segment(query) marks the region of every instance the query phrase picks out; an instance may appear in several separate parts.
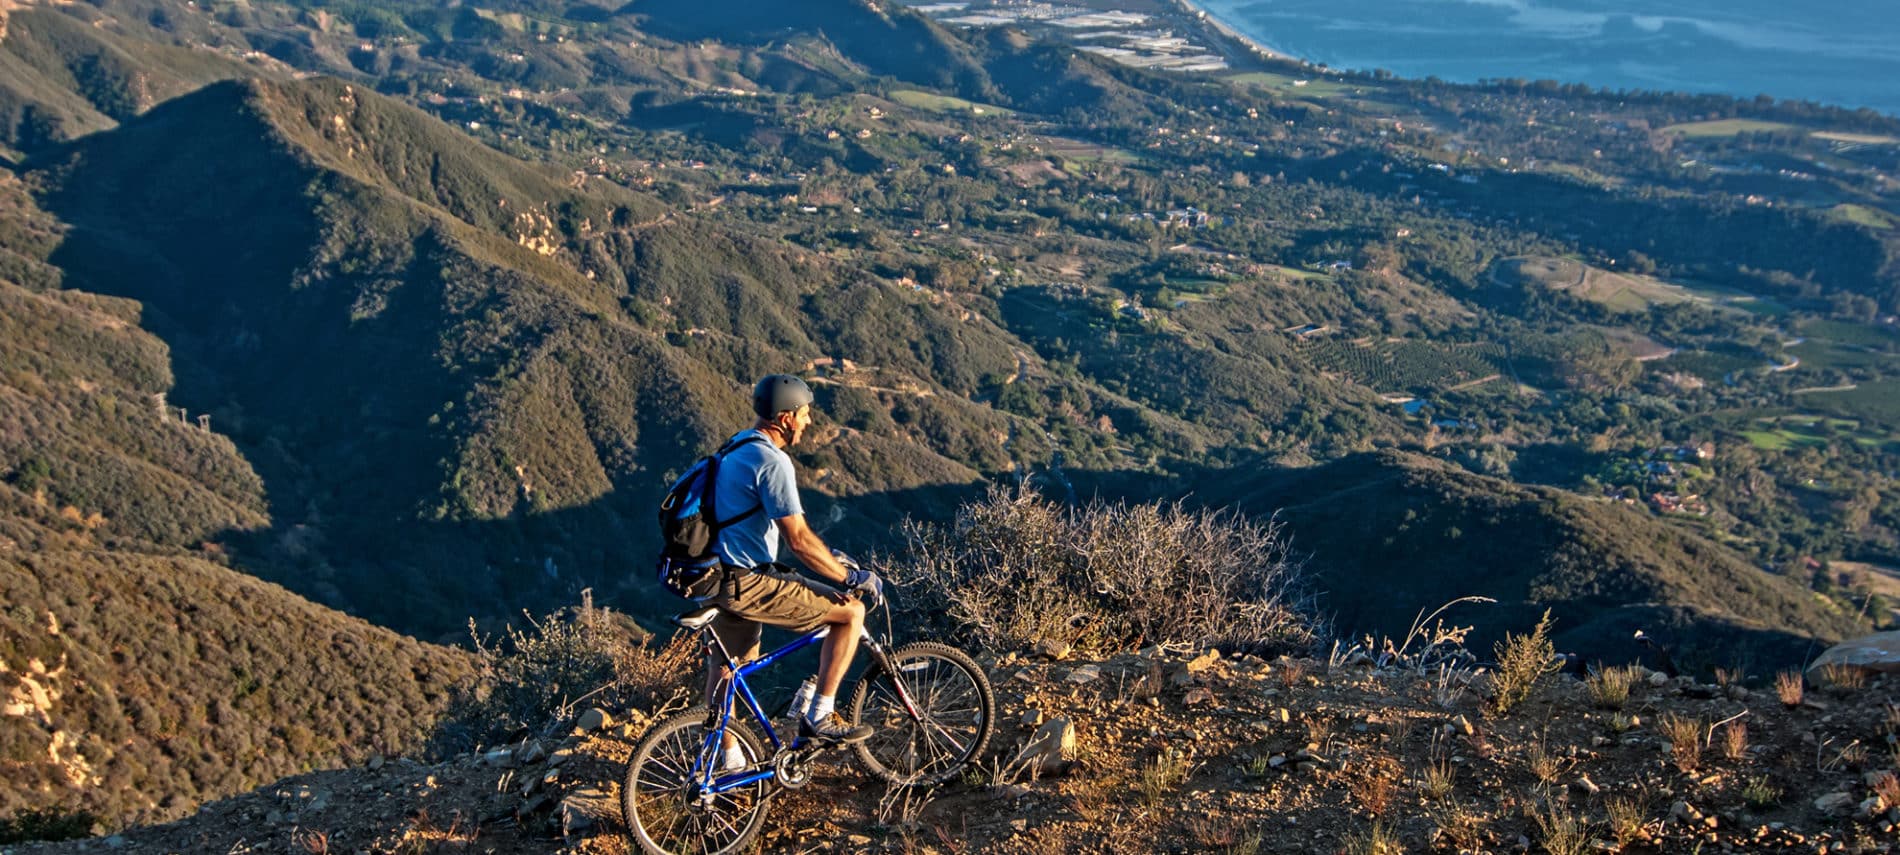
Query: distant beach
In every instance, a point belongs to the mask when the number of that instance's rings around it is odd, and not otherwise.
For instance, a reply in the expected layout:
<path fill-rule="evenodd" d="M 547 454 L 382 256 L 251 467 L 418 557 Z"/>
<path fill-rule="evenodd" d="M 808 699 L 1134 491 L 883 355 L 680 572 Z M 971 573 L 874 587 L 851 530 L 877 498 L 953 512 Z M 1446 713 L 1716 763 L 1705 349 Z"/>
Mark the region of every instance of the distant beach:
<path fill-rule="evenodd" d="M 1297 58 L 1274 48 L 1236 28 L 1214 12 L 1191 0 L 1172 0 L 1186 13 L 1199 18 L 1225 38 L 1240 43 L 1269 58 L 1284 60 L 1301 61 Z"/>
<path fill-rule="evenodd" d="M 1383 0 L 1169 0 L 1190 16 L 1202 17 L 1209 32 L 1266 55 L 1344 70 L 1385 69 L 1407 78 L 1437 77 L 1457 83 L 1506 78 L 1555 80 L 1607 89 L 1718 93 L 1746 99 L 1765 94 L 1777 99 L 1804 100 L 1900 115 L 1900 19 L 1885 0 L 1827 0 L 1816 6 L 1795 6 L 1771 0 L 1674 0 L 1664 12 L 1639 0 L 1414 0 L 1399 5 Z"/>

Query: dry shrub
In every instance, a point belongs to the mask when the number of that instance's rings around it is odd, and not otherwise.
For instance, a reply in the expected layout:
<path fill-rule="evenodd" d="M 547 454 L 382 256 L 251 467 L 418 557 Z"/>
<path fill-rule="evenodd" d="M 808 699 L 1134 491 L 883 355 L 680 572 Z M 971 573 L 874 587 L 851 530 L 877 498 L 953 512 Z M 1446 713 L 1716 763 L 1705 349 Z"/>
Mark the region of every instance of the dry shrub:
<path fill-rule="evenodd" d="M 1556 671 L 1555 648 L 1548 635 L 1553 619 L 1548 609 L 1529 635 L 1507 634 L 1505 640 L 1494 646 L 1499 665 L 1493 677 L 1494 694 L 1491 700 L 1491 709 L 1498 714 L 1507 713 L 1530 697 L 1543 677 Z"/>
<path fill-rule="evenodd" d="M 1598 668 L 1586 677 L 1585 685 L 1594 704 L 1602 709 L 1621 710 L 1627 704 L 1632 688 L 1638 680 L 1638 670 L 1631 666 L 1605 667 L 1599 664 Z"/>
<path fill-rule="evenodd" d="M 1803 702 L 1804 688 L 1804 680 L 1801 672 L 1794 670 L 1785 670 L 1778 673 L 1775 682 L 1777 697 L 1782 704 L 1790 708 L 1798 706 Z"/>
<path fill-rule="evenodd" d="M 499 641 L 474 636 L 480 670 L 471 682 L 457 688 L 430 742 L 437 754 L 452 754 L 495 742 L 516 731 L 549 732 L 585 707 L 653 709 L 692 692 L 691 681 L 700 678 L 698 645 L 684 633 L 656 646 L 639 642 L 639 627 L 621 614 L 595 607 L 587 596 L 581 605 L 535 620 L 528 617 L 528 629 L 509 627 Z"/>
<path fill-rule="evenodd" d="M 996 650 L 1020 649 L 1044 637 L 1069 642 L 1086 654 L 1096 655 L 1159 643 L 1182 643 L 1256 652 L 1311 649 L 1318 634 L 1310 597 L 1279 520 L 1255 523 L 1231 512 L 1187 510 L 1181 503 L 1128 504 L 1099 502 L 1066 509 L 1027 489 L 1015 493 L 993 488 L 985 499 L 960 507 L 951 525 L 912 521 L 904 526 L 907 555 L 888 569 L 911 597 L 908 606 L 921 613 L 946 615 L 978 644 Z"/>
<path fill-rule="evenodd" d="M 1354 803 L 1375 818 L 1383 817 L 1390 807 L 1400 775 L 1400 769 L 1395 762 L 1381 756 L 1370 761 L 1348 780 L 1348 788 Z"/>
<path fill-rule="evenodd" d="M 1658 722 L 1659 732 L 1670 744 L 1673 761 L 1679 770 L 1686 773 L 1694 771 L 1699 765 L 1705 724 L 1698 718 L 1667 713 Z"/>

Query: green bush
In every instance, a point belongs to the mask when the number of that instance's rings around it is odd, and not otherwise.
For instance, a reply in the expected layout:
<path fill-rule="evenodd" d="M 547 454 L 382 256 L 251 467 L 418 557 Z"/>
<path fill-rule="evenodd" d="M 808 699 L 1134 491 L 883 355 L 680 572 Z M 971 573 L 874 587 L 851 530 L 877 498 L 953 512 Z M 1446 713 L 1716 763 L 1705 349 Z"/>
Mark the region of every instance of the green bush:
<path fill-rule="evenodd" d="M 65 813 L 54 810 L 41 811 L 25 810 L 6 820 L 0 820 L 0 844 L 6 844 L 39 841 L 48 842 L 78 839 L 90 836 L 98 818 L 86 811 Z"/>

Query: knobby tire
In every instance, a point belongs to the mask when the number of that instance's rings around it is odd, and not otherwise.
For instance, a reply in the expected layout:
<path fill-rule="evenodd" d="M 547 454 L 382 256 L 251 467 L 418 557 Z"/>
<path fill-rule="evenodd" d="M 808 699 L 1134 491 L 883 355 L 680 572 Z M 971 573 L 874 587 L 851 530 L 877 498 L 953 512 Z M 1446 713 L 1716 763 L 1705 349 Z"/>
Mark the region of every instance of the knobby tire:
<path fill-rule="evenodd" d="M 900 786 L 931 786 L 952 779 L 980 756 L 993 732 L 995 704 L 993 689 L 981 668 L 964 652 L 936 642 L 918 642 L 893 650 L 888 656 L 924 717 L 914 718 L 899 699 L 891 674 L 880 664 L 872 666 L 861 678 L 848 706 L 850 721 L 872 727 L 871 738 L 854 746 L 860 762 L 875 776 Z"/>
<path fill-rule="evenodd" d="M 703 710 L 690 710 L 670 717 L 650 727 L 636 748 L 622 784 L 620 804 L 629 836 L 647 855 L 715 855 L 743 851 L 761 831 L 769 807 L 770 781 L 763 781 L 716 796 L 710 808 L 689 804 L 685 791 L 692 768 L 705 742 L 707 713 Z M 749 727 L 736 720 L 728 722 L 727 729 L 739 742 L 754 767 L 767 755 L 762 743 Z M 717 746 L 710 762 L 719 763 L 724 758 Z"/>

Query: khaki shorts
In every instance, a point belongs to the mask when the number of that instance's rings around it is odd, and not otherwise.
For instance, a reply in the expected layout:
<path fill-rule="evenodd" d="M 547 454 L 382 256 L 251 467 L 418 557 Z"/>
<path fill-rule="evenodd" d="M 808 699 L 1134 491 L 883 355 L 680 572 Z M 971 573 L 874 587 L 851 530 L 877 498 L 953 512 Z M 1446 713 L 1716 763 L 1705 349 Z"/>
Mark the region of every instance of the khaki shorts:
<path fill-rule="evenodd" d="M 751 571 L 738 571 L 735 595 L 728 599 L 723 590 L 703 602 L 721 609 L 711 628 L 730 656 L 737 661 L 745 661 L 758 656 L 762 625 L 767 624 L 797 632 L 805 632 L 819 627 L 835 605 L 827 595 L 835 590 L 800 575 L 782 565 L 764 565 Z"/>

